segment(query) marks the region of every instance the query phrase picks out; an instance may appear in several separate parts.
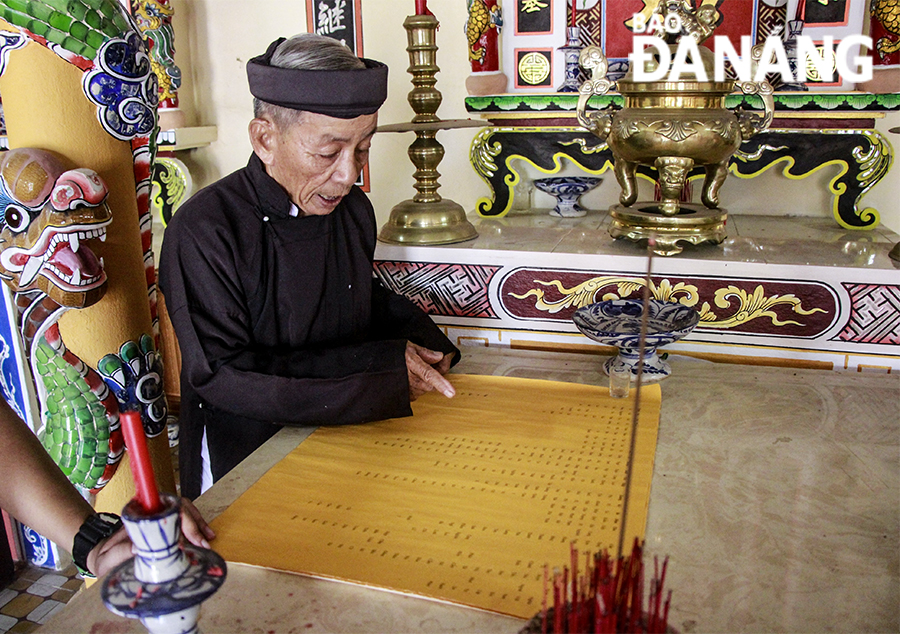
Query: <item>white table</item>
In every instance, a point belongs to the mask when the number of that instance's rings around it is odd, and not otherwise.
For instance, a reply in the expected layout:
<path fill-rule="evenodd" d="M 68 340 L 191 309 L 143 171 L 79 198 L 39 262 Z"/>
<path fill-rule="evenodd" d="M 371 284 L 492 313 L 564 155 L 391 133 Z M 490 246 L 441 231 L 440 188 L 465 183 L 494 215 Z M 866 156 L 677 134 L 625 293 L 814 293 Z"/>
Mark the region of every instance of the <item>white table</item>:
<path fill-rule="evenodd" d="M 900 630 L 900 376 L 719 364 L 672 355 L 673 375 L 664 381 L 660 428 L 646 535 L 648 555 L 670 556 L 667 586 L 673 590 L 670 624 L 682 632 L 883 632 Z M 234 564 L 221 591 L 204 605 L 200 626 L 203 632 L 518 632 L 524 621 L 439 602 L 365 587 Z M 457 371 L 605 385 L 598 356 L 513 350 L 467 348 Z M 313 430 L 286 427 L 196 502 L 208 520 L 216 516 Z M 76 596 L 41 632 L 143 632 L 141 625 L 109 614 L 100 603 L 98 583 Z"/>

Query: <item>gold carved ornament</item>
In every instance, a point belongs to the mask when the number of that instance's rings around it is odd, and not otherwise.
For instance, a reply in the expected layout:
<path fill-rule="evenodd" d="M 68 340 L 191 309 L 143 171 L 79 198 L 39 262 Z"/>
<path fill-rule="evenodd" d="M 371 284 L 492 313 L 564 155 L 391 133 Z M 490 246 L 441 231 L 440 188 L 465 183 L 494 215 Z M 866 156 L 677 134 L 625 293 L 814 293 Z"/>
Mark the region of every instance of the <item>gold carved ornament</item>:
<path fill-rule="evenodd" d="M 538 85 L 545 81 L 549 77 L 551 69 L 550 64 L 546 56 L 538 52 L 529 52 L 522 57 L 518 65 L 518 72 L 520 77 L 526 82 L 533 85 Z"/>
<path fill-rule="evenodd" d="M 752 294 L 735 286 L 728 286 L 716 290 L 714 302 L 719 309 L 732 309 L 731 297 L 737 300 L 737 304 L 729 316 L 721 318 L 712 310 L 708 302 L 704 302 L 699 311 L 702 327 L 727 329 L 764 317 L 769 318 L 775 326 L 793 325 L 804 326 L 801 322 L 780 320 L 772 308 L 778 305 L 790 305 L 794 314 L 807 315 L 826 311 L 820 308 L 803 309 L 801 300 L 792 294 L 767 296 L 762 285 L 757 285 Z M 571 288 L 567 288 L 558 280 L 532 280 L 536 284 L 556 288 L 562 296 L 559 300 L 546 301 L 544 289 L 532 288 L 522 294 L 508 293 L 516 299 L 536 298 L 535 309 L 553 314 L 568 308 L 580 308 L 598 301 L 612 300 L 630 296 L 645 286 L 645 280 L 638 278 L 611 276 L 600 276 L 585 281 Z M 678 302 L 687 306 L 695 307 L 699 301 L 699 291 L 695 285 L 679 282 L 673 285 L 667 278 L 658 283 L 650 282 L 651 297 L 663 301 Z M 598 298 L 597 294 L 610 285 L 616 285 L 616 291 L 604 293 Z"/>
<path fill-rule="evenodd" d="M 538 12 L 545 8 L 547 8 L 548 4 L 539 0 L 522 0 L 522 10 L 527 13 L 531 13 Z"/>
<path fill-rule="evenodd" d="M 489 143 L 496 130 L 489 127 L 478 132 L 471 146 L 470 155 L 470 161 L 477 172 L 484 174 L 488 177 L 494 176 L 498 168 L 495 159 L 502 150 L 502 144 L 498 142 Z"/>

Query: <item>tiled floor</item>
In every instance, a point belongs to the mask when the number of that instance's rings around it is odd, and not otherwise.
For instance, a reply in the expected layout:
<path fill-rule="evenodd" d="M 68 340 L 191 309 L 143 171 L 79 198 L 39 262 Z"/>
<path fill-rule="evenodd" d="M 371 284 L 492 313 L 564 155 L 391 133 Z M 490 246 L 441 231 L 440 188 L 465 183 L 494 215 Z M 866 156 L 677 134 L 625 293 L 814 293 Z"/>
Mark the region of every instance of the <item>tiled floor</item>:
<path fill-rule="evenodd" d="M 0 590 L 0 634 L 9 633 L 23 634 L 35 631 L 43 622 L 62 608 L 85 583 L 78 577 L 75 565 L 70 565 L 65 571 L 55 571 L 29 566 L 21 570 L 10 585 Z"/>

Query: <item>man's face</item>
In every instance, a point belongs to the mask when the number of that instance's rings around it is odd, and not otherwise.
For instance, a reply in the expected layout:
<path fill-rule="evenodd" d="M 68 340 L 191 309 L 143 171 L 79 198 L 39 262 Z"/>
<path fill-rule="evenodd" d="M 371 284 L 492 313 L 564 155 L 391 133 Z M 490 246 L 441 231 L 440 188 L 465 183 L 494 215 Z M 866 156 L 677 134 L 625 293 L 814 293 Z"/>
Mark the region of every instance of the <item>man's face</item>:
<path fill-rule="evenodd" d="M 377 122 L 377 114 L 364 115 L 351 119 L 343 119 L 307 112 L 302 114 L 299 122 L 275 130 L 271 158 L 267 165 L 267 171 L 288 193 L 293 203 L 299 207 L 302 215 L 329 215 L 348 193 L 366 162 Z"/>

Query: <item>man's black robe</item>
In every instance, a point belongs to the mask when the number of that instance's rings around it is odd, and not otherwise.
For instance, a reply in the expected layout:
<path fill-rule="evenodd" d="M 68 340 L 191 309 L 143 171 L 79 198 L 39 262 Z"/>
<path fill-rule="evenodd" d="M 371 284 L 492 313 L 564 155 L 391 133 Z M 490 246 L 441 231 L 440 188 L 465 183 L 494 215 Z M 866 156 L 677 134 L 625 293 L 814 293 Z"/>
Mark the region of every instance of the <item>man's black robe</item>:
<path fill-rule="evenodd" d="M 357 423 L 411 415 L 405 349 L 407 340 L 444 353 L 460 353 L 424 312 L 405 298 L 388 291 L 372 276 L 376 226 L 373 208 L 364 193 L 355 186 L 334 211 L 326 216 L 292 217 L 289 195 L 267 174 L 261 161 L 253 154 L 248 165 L 197 193 L 176 213 L 166 230 L 160 261 L 159 283 L 182 351 L 180 469 L 183 495 L 192 499 L 200 493 L 202 435 L 205 427 L 213 477 L 216 481 L 272 436 L 283 424 L 322 425 Z"/>

